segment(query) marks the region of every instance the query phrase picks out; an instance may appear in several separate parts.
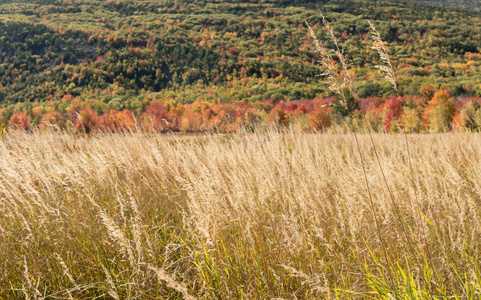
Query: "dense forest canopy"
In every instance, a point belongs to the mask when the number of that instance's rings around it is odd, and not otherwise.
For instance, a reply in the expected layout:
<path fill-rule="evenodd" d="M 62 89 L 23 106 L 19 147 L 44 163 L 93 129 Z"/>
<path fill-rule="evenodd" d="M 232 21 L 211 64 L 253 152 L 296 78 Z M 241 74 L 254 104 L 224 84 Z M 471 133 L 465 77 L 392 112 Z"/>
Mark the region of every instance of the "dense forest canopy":
<path fill-rule="evenodd" d="M 176 93 L 182 102 L 192 102 L 197 97 L 189 91 L 194 87 L 215 86 L 222 89 L 220 101 L 246 100 L 251 101 L 266 98 L 310 99 L 329 93 L 319 82 L 315 56 L 304 24 L 306 20 L 313 24 L 319 23 L 318 8 L 333 21 L 346 46 L 346 53 L 358 78 L 361 96 L 388 96 L 392 91 L 388 85 L 379 80 L 380 73 L 373 68 L 377 61 L 377 54 L 369 49 L 370 41 L 366 19 L 375 22 L 385 41 L 389 43 L 398 73 L 407 94 L 417 94 L 423 81 L 447 85 L 457 93 L 474 92 L 481 94 L 479 83 L 479 41 L 481 37 L 480 16 L 469 12 L 455 12 L 440 8 L 432 9 L 420 4 L 388 1 L 276 1 L 262 0 L 240 1 L 181 1 L 161 0 L 139 1 L 102 1 L 26 0 L 20 1 L 3 1 L 0 7 L 0 97 L 1 103 L 10 103 L 60 98 L 65 94 L 86 97 L 104 90 L 115 90 L 111 98 L 135 97 L 145 91 L 166 94 Z M 245 89 L 229 89 L 234 80 L 247 80 Z"/>
<path fill-rule="evenodd" d="M 449 90 L 453 96 L 481 96 L 480 13 L 451 9 L 414 2 L 369 0 L 320 0 L 316 1 L 294 0 L 149 0 L 145 1 L 123 0 L 106 1 L 84 0 L 13 0 L 0 2 L 0 104 L 7 108 L 6 119 L 15 110 L 32 107 L 29 103 L 47 103 L 64 113 L 70 104 L 64 99 L 78 99 L 82 103 L 90 102 L 92 108 L 99 113 L 112 109 L 127 109 L 141 113 L 152 100 L 189 104 L 199 100 L 216 103 L 271 101 L 302 101 L 332 97 L 332 93 L 323 82 L 315 53 L 304 21 L 309 21 L 321 40 L 330 43 L 320 27 L 319 9 L 332 23 L 345 48 L 345 54 L 351 63 L 352 73 L 360 98 L 394 96 L 394 90 L 375 66 L 380 61 L 377 52 L 371 49 L 372 41 L 367 20 L 372 20 L 392 53 L 392 59 L 403 95 L 423 95 L 434 90 Z"/>

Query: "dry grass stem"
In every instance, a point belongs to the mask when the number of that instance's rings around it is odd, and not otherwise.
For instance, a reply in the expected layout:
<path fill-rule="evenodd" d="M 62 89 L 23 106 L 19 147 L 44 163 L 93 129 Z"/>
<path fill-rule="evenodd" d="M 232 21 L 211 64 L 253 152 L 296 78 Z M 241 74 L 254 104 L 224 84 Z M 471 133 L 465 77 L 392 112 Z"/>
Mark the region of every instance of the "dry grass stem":
<path fill-rule="evenodd" d="M 384 74 L 387 81 L 391 83 L 397 94 L 399 94 L 398 87 L 394 70 L 393 66 L 390 59 L 389 51 L 385 44 L 382 40 L 379 33 L 372 22 L 368 21 L 371 28 L 372 39 L 374 43 L 371 49 L 375 49 L 378 53 L 380 57 L 381 61 L 385 65 L 376 65 L 375 67 L 381 70 Z"/>
<path fill-rule="evenodd" d="M 150 265 L 148 265 L 148 269 L 154 271 L 160 281 L 165 281 L 168 285 L 171 288 L 181 293 L 186 300 L 196 300 L 195 296 L 190 295 L 186 287 L 181 284 L 181 283 L 177 282 L 174 278 L 169 275 L 162 269 L 157 268 Z"/>

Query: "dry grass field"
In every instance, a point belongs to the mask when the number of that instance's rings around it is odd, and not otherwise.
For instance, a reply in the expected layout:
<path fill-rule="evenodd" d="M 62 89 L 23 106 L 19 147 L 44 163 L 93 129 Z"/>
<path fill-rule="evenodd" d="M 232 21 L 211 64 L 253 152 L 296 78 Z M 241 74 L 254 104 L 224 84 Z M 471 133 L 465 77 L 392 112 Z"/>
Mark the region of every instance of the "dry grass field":
<path fill-rule="evenodd" d="M 478 264 L 481 247 L 481 134 L 453 133 L 434 135 L 410 135 L 364 134 L 306 134 L 292 129 L 280 132 L 273 130 L 255 134 L 184 136 L 130 134 L 109 134 L 78 137 L 65 134 L 9 133 L 0 143 L 0 299 L 321 299 L 325 298 L 446 299 L 480 299 L 481 272 Z"/>

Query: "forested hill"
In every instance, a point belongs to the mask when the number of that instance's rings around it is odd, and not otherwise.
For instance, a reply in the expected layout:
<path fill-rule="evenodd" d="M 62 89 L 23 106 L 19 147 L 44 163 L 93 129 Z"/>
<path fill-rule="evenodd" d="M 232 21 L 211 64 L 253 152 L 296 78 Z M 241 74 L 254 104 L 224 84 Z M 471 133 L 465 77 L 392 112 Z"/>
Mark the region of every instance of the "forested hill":
<path fill-rule="evenodd" d="M 320 27 L 318 10 L 321 9 L 334 26 L 346 49 L 361 97 L 391 95 L 393 91 L 389 84 L 383 81 L 379 70 L 373 67 L 378 61 L 378 54 L 370 49 L 371 41 L 367 20 L 373 21 L 390 48 L 401 86 L 405 94 L 418 94 L 428 85 L 449 88 L 456 94 L 481 94 L 480 13 L 456 11 L 411 2 L 371 0 L 321 0 L 317 1 L 269 0 L 146 0 L 139 1 L 49 0 L 0 1 L 0 103 L 59 101 L 66 96 L 95 100 L 121 108 L 128 102 L 131 109 L 140 110 L 151 99 L 174 99 L 181 103 L 191 103 L 197 99 L 219 102 L 241 100 L 253 102 L 264 99 L 291 100 L 321 98 L 331 95 L 319 76 L 320 72 L 304 21 L 310 21 L 321 39 L 325 39 Z"/>

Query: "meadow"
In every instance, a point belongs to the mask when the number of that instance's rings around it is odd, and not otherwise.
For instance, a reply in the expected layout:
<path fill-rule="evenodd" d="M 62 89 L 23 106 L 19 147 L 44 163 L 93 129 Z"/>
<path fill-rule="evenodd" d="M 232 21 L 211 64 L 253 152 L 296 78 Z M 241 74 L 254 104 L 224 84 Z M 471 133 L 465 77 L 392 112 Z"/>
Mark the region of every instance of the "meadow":
<path fill-rule="evenodd" d="M 238 299 L 479 299 L 481 276 L 478 260 L 480 251 L 481 135 L 474 133 L 417 134 L 305 133 L 291 127 L 287 129 L 267 129 L 252 133 L 239 132 L 228 135 L 169 135 L 129 133 L 81 135 L 9 132 L 0 142 L 0 299 Z"/>

